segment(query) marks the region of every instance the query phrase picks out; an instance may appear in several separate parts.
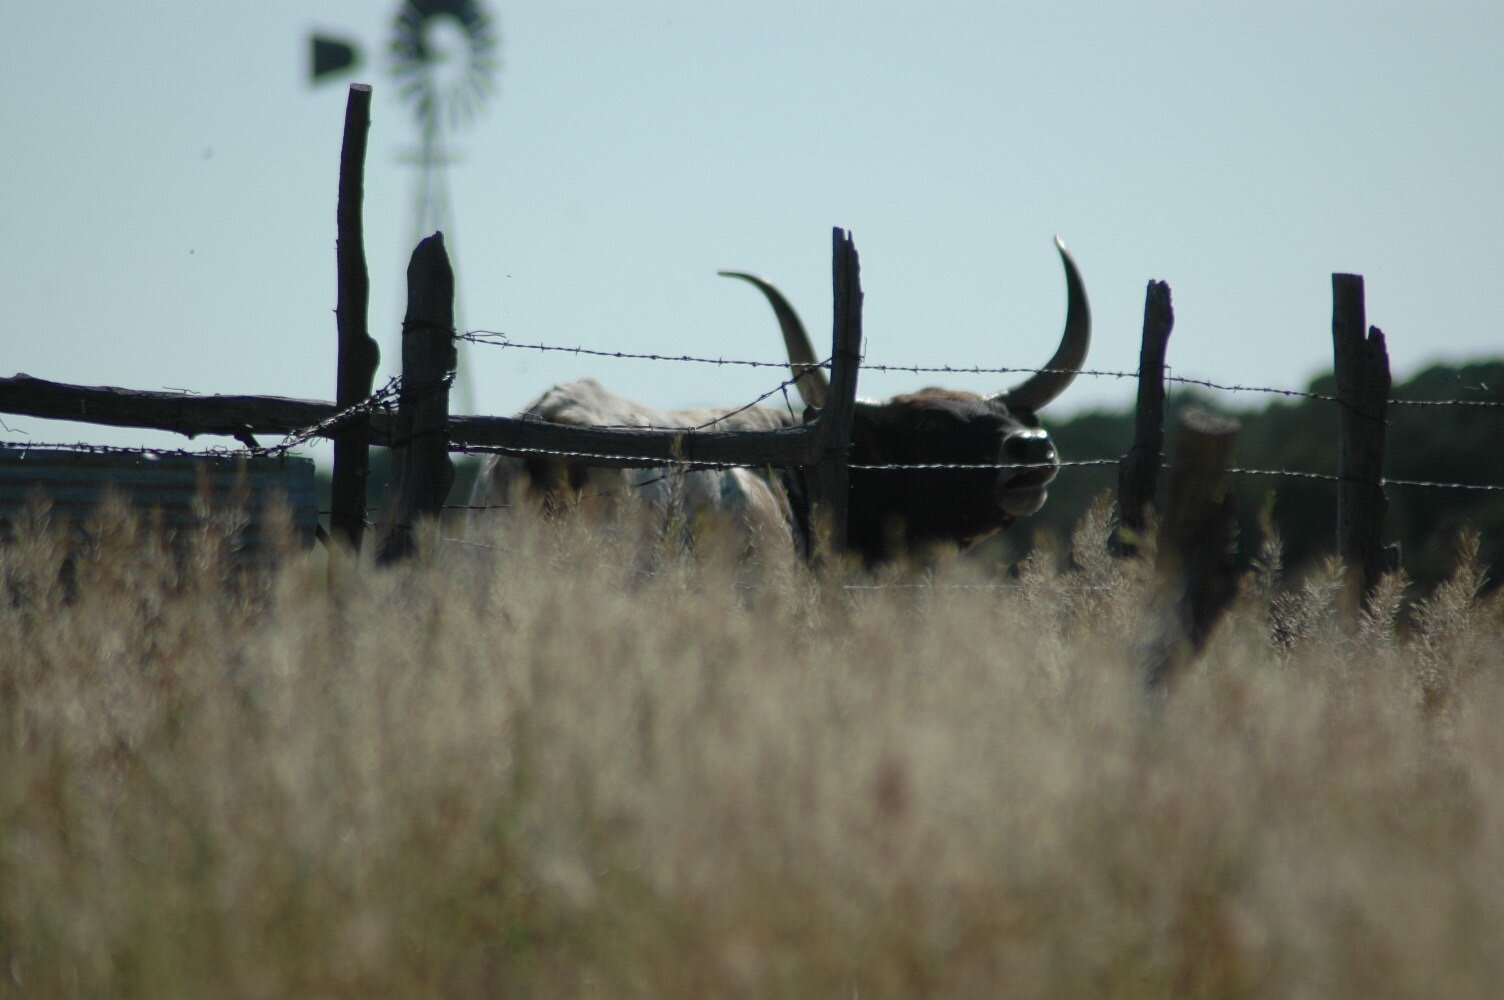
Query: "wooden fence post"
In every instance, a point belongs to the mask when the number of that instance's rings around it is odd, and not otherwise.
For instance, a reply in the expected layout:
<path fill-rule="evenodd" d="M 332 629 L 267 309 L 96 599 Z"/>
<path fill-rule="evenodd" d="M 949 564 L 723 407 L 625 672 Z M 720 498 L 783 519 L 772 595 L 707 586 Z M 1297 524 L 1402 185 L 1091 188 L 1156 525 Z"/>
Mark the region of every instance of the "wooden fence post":
<path fill-rule="evenodd" d="M 370 397 L 380 354 L 377 344 L 368 334 L 369 282 L 364 250 L 362 216 L 364 163 L 370 122 L 371 86 L 364 84 L 351 84 L 348 95 L 340 167 L 337 213 L 338 345 L 336 408 L 342 411 Z M 365 525 L 371 427 L 369 415 L 363 414 L 338 429 L 334 436 L 331 505 L 331 533 L 358 553 L 360 549 Z"/>
<path fill-rule="evenodd" d="M 1377 327 L 1366 328 L 1363 278 L 1359 275 L 1332 274 L 1334 365 L 1339 407 L 1337 550 L 1352 580 L 1361 583 L 1363 597 L 1370 593 L 1386 570 L 1395 568 L 1397 552 L 1386 553 L 1381 543 L 1382 522 L 1388 505 L 1382 483 L 1387 404 L 1391 381 L 1385 336 Z"/>
<path fill-rule="evenodd" d="M 1119 524 L 1110 541 L 1115 555 L 1130 556 L 1139 552 L 1138 541 L 1145 529 L 1147 509 L 1154 503 L 1164 446 L 1165 362 L 1174 319 L 1170 287 L 1164 281 L 1150 281 L 1147 287 L 1142 335 L 1133 445 L 1119 464 Z"/>
<path fill-rule="evenodd" d="M 415 550 L 414 527 L 418 518 L 440 514 L 455 474 L 448 450 L 449 391 L 457 356 L 453 324 L 454 278 L 441 233 L 435 233 L 418 243 L 408 266 L 408 304 L 402 332 L 402 375 L 396 431 L 391 445 L 398 481 L 395 520 L 377 555 L 378 565 L 387 565 L 411 555 Z"/>
<path fill-rule="evenodd" d="M 1233 561 L 1236 504 L 1228 488 L 1227 468 L 1240 428 L 1236 421 L 1195 408 L 1181 417 L 1156 553 L 1155 634 L 1151 638 L 1145 665 L 1150 688 L 1162 687 L 1173 673 L 1200 651 L 1216 623 L 1237 592 L 1237 576 Z"/>
<path fill-rule="evenodd" d="M 810 476 L 811 511 L 809 527 L 810 554 L 818 563 L 825 555 L 838 556 L 845 551 L 849 497 L 848 459 L 862 344 L 862 299 L 859 258 L 850 233 L 837 227 L 833 231 L 833 346 L 830 390 L 818 417 L 822 431 L 821 454 Z"/>

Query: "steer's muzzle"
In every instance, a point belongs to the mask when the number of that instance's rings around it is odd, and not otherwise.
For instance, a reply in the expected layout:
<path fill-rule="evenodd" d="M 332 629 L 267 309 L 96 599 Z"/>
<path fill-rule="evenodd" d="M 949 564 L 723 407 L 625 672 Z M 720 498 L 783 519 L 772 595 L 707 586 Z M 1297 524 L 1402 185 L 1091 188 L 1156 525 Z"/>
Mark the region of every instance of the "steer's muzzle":
<path fill-rule="evenodd" d="M 999 504 L 1005 513 L 1012 517 L 1020 517 L 1036 512 L 1044 504 L 1048 486 L 1056 476 L 1059 465 L 1058 455 L 1047 432 L 1037 428 L 1025 428 L 1014 432 L 1006 437 L 1001 448 L 1001 461 L 1006 465 L 999 472 L 995 489 Z"/>

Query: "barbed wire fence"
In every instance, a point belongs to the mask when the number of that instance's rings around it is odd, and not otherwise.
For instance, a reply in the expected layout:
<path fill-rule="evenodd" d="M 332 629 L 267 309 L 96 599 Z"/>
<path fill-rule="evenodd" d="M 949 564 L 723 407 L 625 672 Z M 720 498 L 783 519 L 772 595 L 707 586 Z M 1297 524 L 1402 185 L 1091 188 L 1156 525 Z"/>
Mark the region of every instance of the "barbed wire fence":
<path fill-rule="evenodd" d="M 369 442 L 391 448 L 431 447 L 435 438 L 442 438 L 441 450 L 478 455 L 497 454 L 586 465 L 633 466 L 643 470 L 573 499 L 587 501 L 620 495 L 622 486 L 640 489 L 695 470 L 767 469 L 765 461 L 738 461 L 744 454 L 723 448 L 712 462 L 680 450 L 679 441 L 698 432 L 757 431 L 799 426 L 804 420 L 789 392 L 811 368 L 838 373 L 831 356 L 809 365 L 791 366 L 788 360 L 613 350 L 597 347 L 516 340 L 500 330 L 482 329 L 455 332 L 443 317 L 405 322 L 405 327 L 451 345 L 455 340 L 497 349 L 648 363 L 772 369 L 783 374 L 772 386 L 735 407 L 672 411 L 634 410 L 624 423 L 590 422 L 590 430 L 666 432 L 674 436 L 672 449 L 659 437 L 653 454 L 634 454 L 623 439 L 525 434 L 522 424 L 552 422 L 531 407 L 510 420 L 448 417 L 447 394 L 455 376 L 453 354 L 443 365 L 412 373 L 417 390 L 397 375 L 352 405 L 304 404 L 303 413 L 318 412 L 315 420 L 257 419 L 254 426 L 283 435 L 276 443 L 264 444 L 254 438 L 254 427 L 183 421 L 181 415 L 133 424 L 190 434 L 213 433 L 235 438 L 239 446 L 212 445 L 202 449 L 110 446 L 31 440 L 0 442 L 5 451 L 44 449 L 141 456 L 270 459 L 288 456 L 318 438 L 333 438 L 362 421 L 373 431 Z M 1227 382 L 1177 373 L 1166 363 L 1157 372 L 940 364 L 867 363 L 851 348 L 842 357 L 846 372 L 955 376 L 1025 376 L 1067 373 L 1079 378 L 1147 380 L 1155 376 L 1180 389 L 1335 404 L 1349 414 L 1359 411 L 1339 394 Z M 1232 467 L 1231 475 L 1479 493 L 1504 493 L 1504 484 L 1456 482 L 1422 478 L 1385 477 L 1363 480 L 1312 469 Z M 0 408 L 46 416 L 94 413 L 95 398 L 111 392 L 137 397 L 152 396 L 161 413 L 171 413 L 176 402 L 206 400 L 189 392 L 143 393 L 49 384 L 52 390 L 77 390 L 77 406 L 52 406 L 56 413 Z M 856 472 L 902 474 L 1030 467 L 1011 462 L 934 462 L 842 463 Z M 1459 397 L 1439 399 L 1389 398 L 1387 406 L 1426 408 L 1455 407 L 1476 411 L 1504 409 L 1504 400 Z M 422 401 L 431 391 L 447 397 L 439 422 L 402 430 L 401 408 Z M 1127 455 L 1070 458 L 1031 466 L 1068 471 L 1122 465 Z M 451 502 L 441 494 L 429 513 L 501 509 L 506 503 Z M 602 449 L 542 447 L 526 441 L 594 441 Z M 781 464 L 804 462 L 784 450 Z M 262 404 L 277 402 L 267 397 L 238 398 Z M 836 435 L 820 448 L 848 440 Z M 19 376 L 4 383 L 39 382 Z M 765 410 L 777 410 L 777 417 L 758 416 Z M 6 425 L 3 432 L 13 440 L 17 433 Z"/>
<path fill-rule="evenodd" d="M 60 450 L 94 454 L 189 458 L 273 458 L 286 455 L 354 419 L 379 412 L 394 413 L 402 387 L 402 376 L 394 376 L 368 397 L 321 420 L 290 432 L 275 444 L 212 445 L 201 448 L 107 445 L 76 441 L 40 441 L 6 425 L 6 434 L 24 436 L 0 443 L 5 451 Z M 474 330 L 456 335 L 458 340 L 510 349 L 624 360 L 734 367 L 789 369 L 787 360 L 762 360 L 663 353 L 639 353 L 566 345 L 515 342 L 494 330 Z M 706 420 L 690 423 L 599 424 L 600 429 L 658 430 L 691 433 L 735 423 L 737 417 L 775 400 L 792 416 L 796 409 L 789 393 L 797 378 L 789 376 L 742 405 L 715 411 Z M 1262 395 L 1343 405 L 1336 395 L 1288 388 L 1220 382 L 1205 378 L 1177 375 L 1166 365 L 1166 383 L 1218 392 Z M 862 372 L 965 375 L 1026 375 L 1061 371 L 1057 369 L 1004 366 L 872 363 L 862 362 Z M 458 444 L 452 450 L 468 454 L 519 454 L 579 462 L 622 458 L 618 455 L 552 449 Z M 1015 463 L 854 463 L 850 467 L 870 471 L 940 471 L 1034 467 Z M 1449 407 L 1504 410 L 1504 401 L 1460 398 L 1416 399 L 1393 397 L 1386 402 L 1395 407 Z M 1504 484 L 1486 484 L 1385 477 L 1382 485 L 1482 492 L 1504 492 Z M 1305 470 L 1232 467 L 1227 471 L 1237 475 L 1290 478 L 1340 482 L 1338 474 Z M 639 456 L 632 460 L 694 470 L 759 469 L 758 463 L 661 459 Z M 1060 469 L 1118 465 L 1122 456 L 1060 460 Z M 1088 378 L 1139 379 L 1139 372 L 1083 368 L 1075 374 Z M 506 505 L 445 504 L 445 510 L 473 510 Z M 810 367 L 830 369 L 828 357 Z M 523 412 L 520 419 L 540 419 Z M 446 385 L 456 377 L 450 371 Z M 658 480 L 642 480 L 641 486 Z M 197 395 L 182 389 L 185 396 Z"/>
<path fill-rule="evenodd" d="M 472 330 L 458 336 L 473 344 L 509 349 L 607 359 L 760 368 L 788 368 L 789 362 L 665 353 L 617 351 L 584 346 L 515 341 L 498 330 Z M 1163 377 L 1168 384 L 1214 392 L 1251 394 L 1345 405 L 1337 395 L 1289 388 L 1219 382 L 1206 378 L 1175 374 L 1167 364 Z M 962 375 L 1028 375 L 1040 373 L 1063 373 L 1061 369 L 1003 366 L 873 363 L 862 360 L 862 372 Z M 974 470 L 1040 467 L 1010 463 L 851 463 L 853 469 L 894 472 Z M 527 452 L 528 456 L 586 463 L 620 456 L 536 448 L 525 449 L 483 446 L 460 446 L 461 451 L 478 454 Z M 690 425 L 634 425 L 634 429 L 700 430 L 754 408 L 781 392 L 791 413 L 786 393 L 796 380 L 790 377 L 746 404 L 705 423 Z M 1382 485 L 1504 494 L 1504 485 L 1385 477 Z M 1461 398 L 1417 399 L 1394 397 L 1387 404 L 1398 407 L 1457 407 L 1504 410 L 1504 401 Z M 1233 467 L 1227 470 L 1233 475 L 1343 482 L 1339 474 L 1306 470 Z M 693 470 L 758 469 L 756 463 L 669 461 L 659 463 Z M 1060 460 L 1059 469 L 1120 465 L 1123 456 Z M 1139 380 L 1140 372 L 1098 369 L 1073 370 L 1078 377 Z M 450 510 L 505 508 L 506 504 L 466 504 L 445 505 Z M 596 493 L 576 498 L 582 500 L 611 497 L 615 493 Z M 813 367 L 830 369 L 828 357 Z M 660 481 L 654 478 L 635 485 Z"/>

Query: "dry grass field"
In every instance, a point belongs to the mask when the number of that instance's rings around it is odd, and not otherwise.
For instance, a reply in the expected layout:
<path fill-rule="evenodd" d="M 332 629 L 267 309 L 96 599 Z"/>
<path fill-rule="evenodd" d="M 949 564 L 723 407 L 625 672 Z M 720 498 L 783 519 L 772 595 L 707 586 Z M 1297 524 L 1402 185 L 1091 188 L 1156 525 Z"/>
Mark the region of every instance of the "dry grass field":
<path fill-rule="evenodd" d="M 1394 580 L 1362 620 L 1342 616 L 1333 574 L 1280 585 L 1271 567 L 1255 576 L 1202 659 L 1163 696 L 1145 693 L 1136 664 L 1146 590 L 1143 570 L 1099 556 L 1107 525 L 1096 514 L 1077 531 L 1075 559 L 1035 557 L 1014 580 L 991 580 L 961 562 L 891 576 L 882 590 L 785 567 L 740 568 L 721 558 L 648 560 L 578 526 L 509 535 L 502 550 L 442 542 L 431 532 L 417 562 L 382 574 L 298 552 L 270 579 L 228 575 L 223 526 L 206 528 L 178 561 L 116 511 L 61 575 L 66 547 L 41 524 L 22 525 L 0 558 L 0 992 L 16 996 L 341 997 L 1499 997 L 1504 976 L 1504 613 L 1464 554 L 1451 585 L 1406 605 Z"/>

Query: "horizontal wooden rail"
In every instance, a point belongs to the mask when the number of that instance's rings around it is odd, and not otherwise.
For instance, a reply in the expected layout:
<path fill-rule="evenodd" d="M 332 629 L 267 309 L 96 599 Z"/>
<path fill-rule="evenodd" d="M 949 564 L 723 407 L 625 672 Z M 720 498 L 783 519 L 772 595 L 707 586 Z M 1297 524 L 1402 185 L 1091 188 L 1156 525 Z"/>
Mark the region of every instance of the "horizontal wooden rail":
<path fill-rule="evenodd" d="M 603 466 L 653 466 L 674 460 L 784 467 L 812 464 L 823 455 L 820 418 L 798 427 L 759 431 L 661 430 L 580 427 L 507 417 L 457 416 L 450 421 L 451 446 L 457 451 L 469 446 L 508 451 L 524 457 L 542 452 L 568 452 L 602 456 L 591 463 Z M 255 395 L 198 395 L 57 383 L 22 374 L 0 380 L 0 413 L 170 431 L 191 437 L 203 434 L 235 436 L 243 433 L 292 434 L 329 420 L 340 411 L 330 402 Z M 373 444 L 388 444 L 395 430 L 395 417 L 384 410 L 370 413 Z M 317 436 L 333 437 L 338 425 L 321 428 Z"/>
<path fill-rule="evenodd" d="M 20 374 L 0 380 L 0 413 L 170 431 L 192 437 L 202 434 L 290 433 L 326 420 L 338 412 L 331 402 L 249 395 L 195 395 L 178 392 L 133 390 L 111 387 L 94 387 L 59 383 Z"/>

